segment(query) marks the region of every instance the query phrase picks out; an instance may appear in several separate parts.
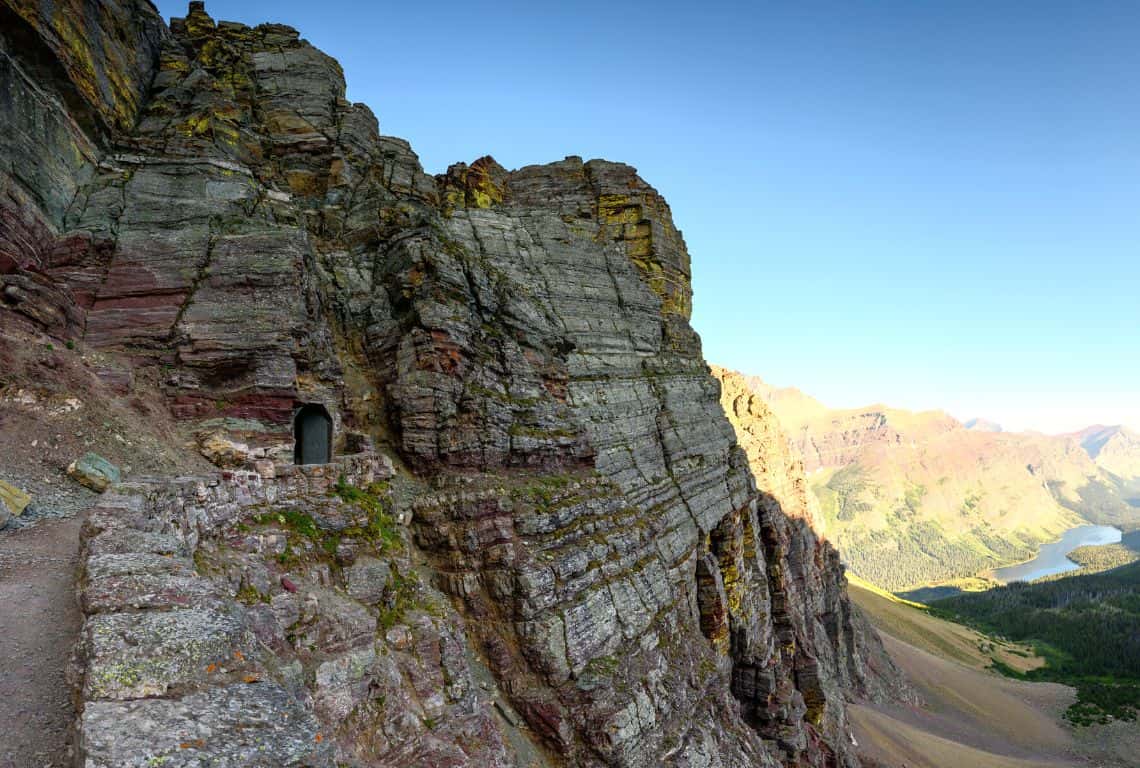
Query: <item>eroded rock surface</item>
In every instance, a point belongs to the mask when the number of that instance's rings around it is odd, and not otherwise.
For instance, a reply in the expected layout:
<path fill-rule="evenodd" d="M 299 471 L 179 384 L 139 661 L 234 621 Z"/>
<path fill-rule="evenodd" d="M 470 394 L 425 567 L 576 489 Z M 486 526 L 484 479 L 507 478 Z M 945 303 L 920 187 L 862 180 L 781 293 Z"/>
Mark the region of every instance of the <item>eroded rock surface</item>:
<path fill-rule="evenodd" d="M 75 481 L 88 488 L 97 492 L 103 492 L 112 484 L 121 481 L 121 473 L 119 469 L 101 456 L 89 452 L 79 458 L 68 466 L 67 472 Z"/>
<path fill-rule="evenodd" d="M 214 22 L 199 2 L 165 28 L 141 0 L 94 3 L 114 30 L 62 43 L 51 35 L 67 25 L 5 0 L 51 70 L 28 63 L 16 41 L 5 35 L 6 117 L 59 123 L 41 173 L 15 172 L 28 148 L 18 132 L 5 133 L 0 321 L 98 351 L 122 391 L 153 386 L 205 456 L 235 468 L 212 480 L 158 480 L 113 486 L 88 518 L 81 598 L 87 615 L 75 675 L 81 701 L 78 750 L 86 765 L 283 765 L 660 766 L 855 765 L 844 697 L 886 695 L 895 670 L 866 663 L 869 638 L 852 615 L 837 555 L 814 538 L 793 497 L 756 484 L 690 325 L 689 255 L 664 200 L 629 165 L 576 158 L 509 171 L 486 157 L 431 178 L 405 141 L 380 135 L 371 111 L 345 100 L 341 67 L 285 26 Z M 375 445 L 398 461 L 362 454 L 342 467 L 290 468 L 292 414 L 303 403 L 321 404 L 331 415 L 336 452 Z"/>
<path fill-rule="evenodd" d="M 76 745 L 84 766 L 181 766 L 512 765 L 488 690 L 477 684 L 461 618 L 441 594 L 422 581 L 390 509 L 391 464 L 375 457 L 361 456 L 333 465 L 299 468 L 269 479 L 244 469 L 220 476 L 147 481 L 114 486 L 89 513 L 84 527 L 80 601 L 85 613 L 72 674 L 81 704 Z"/>
<path fill-rule="evenodd" d="M 763 502 L 778 506 L 784 515 L 774 517 L 788 548 L 787 564 L 791 569 L 789 606 L 803 615 L 792 623 L 806 625 L 814 636 L 813 646 L 825 650 L 817 655 L 824 666 L 815 670 L 822 686 L 837 686 L 829 695 L 854 694 L 862 700 L 917 702 L 917 697 L 884 650 L 874 629 L 848 600 L 838 551 L 827 539 L 823 516 L 805 477 L 803 462 L 763 397 L 755 392 L 744 376 L 713 365 L 712 372 L 721 385 L 721 404 L 747 457 Z"/>

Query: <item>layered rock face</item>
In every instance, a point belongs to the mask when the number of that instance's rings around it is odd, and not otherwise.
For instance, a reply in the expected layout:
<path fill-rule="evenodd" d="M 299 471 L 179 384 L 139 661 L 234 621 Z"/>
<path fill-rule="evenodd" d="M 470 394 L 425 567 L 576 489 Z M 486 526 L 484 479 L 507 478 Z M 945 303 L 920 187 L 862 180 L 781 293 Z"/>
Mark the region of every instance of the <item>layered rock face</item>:
<path fill-rule="evenodd" d="M 807 627 L 814 635 L 813 646 L 835 651 L 821 659 L 824 666 L 820 676 L 825 685 L 835 686 L 830 694 L 854 693 L 863 700 L 916 702 L 916 695 L 898 672 L 869 623 L 848 601 L 839 552 L 826 538 L 826 525 L 816 497 L 809 487 L 802 462 L 767 402 L 741 374 L 713 365 L 711 371 L 721 386 L 721 404 L 746 455 L 762 500 L 782 511 L 772 518 L 787 527 L 780 538 L 792 543 L 787 563 L 794 576 L 788 580 L 794 595 L 788 604 L 802 614 L 791 623 Z"/>
<path fill-rule="evenodd" d="M 129 365 L 139 386 L 154 386 L 201 445 L 239 444 L 271 463 L 291 456 L 293 412 L 301 403 L 321 403 L 331 415 L 337 453 L 373 442 L 402 465 L 392 495 L 404 559 L 390 574 L 418 573 L 450 598 L 444 623 L 367 598 L 379 556 L 317 546 L 297 561 L 242 537 L 245 527 L 295 543 L 360 527 L 335 511 L 296 519 L 288 505 L 324 510 L 325 489 L 187 516 L 195 502 L 155 503 L 175 492 L 160 483 L 134 492 L 129 525 L 111 525 L 105 509 L 88 528 L 88 590 L 94 552 L 136 532 L 175 537 L 188 601 L 217 600 L 201 631 L 257 668 L 227 663 L 228 683 L 250 675 L 265 686 L 226 688 L 195 670 L 149 665 L 143 688 L 96 688 L 102 610 L 89 609 L 79 744 L 95 765 L 115 763 L 102 712 L 172 725 L 200 706 L 215 734 L 244 733 L 278 710 L 297 726 L 278 764 L 711 766 L 856 765 L 842 702 L 846 696 L 882 696 L 897 684 L 893 668 L 876 666 L 877 648 L 851 613 L 837 556 L 782 508 L 789 495 L 758 491 L 690 325 L 690 258 L 664 200 L 627 165 L 576 158 L 509 172 L 487 157 L 428 177 L 406 141 L 382 136 L 368 108 L 346 102 L 341 68 L 285 26 L 216 23 L 198 2 L 166 29 L 145 1 L 98 2 L 81 40 L 59 33 L 76 14 L 60 4 L 52 18 L 12 0 L 3 8 L 37 52 L 5 34 L 6 125 L 60 124 L 47 161 L 37 163 L 19 129 L 4 137 L 3 322 L 84 345 Z M 256 600 L 290 603 L 285 594 L 313 595 L 318 608 L 259 612 L 236 606 L 258 559 L 279 581 L 256 579 Z M 204 739 L 162 755 L 169 765 L 249 757 Z M 405 679 L 420 724 L 391 728 L 375 694 L 393 695 Z M 500 706 L 478 718 L 477 669 Z M 442 716 L 471 726 L 434 728 Z M 249 710 L 250 723 L 225 714 Z"/>
<path fill-rule="evenodd" d="M 738 442 L 748 458 L 758 489 L 773 496 L 788 517 L 804 521 L 821 539 L 826 531 L 826 523 L 819 509 L 818 499 L 811 491 L 806 479 L 804 461 L 792 446 L 777 417 L 762 394 L 754 385 L 756 379 L 713 364 L 709 369 L 720 384 L 722 407 L 735 431 Z"/>
<path fill-rule="evenodd" d="M 151 5 L 144 3 L 37 3 L 30 0 L 0 4 L 0 106 L 5 121 L 0 136 L 0 275 L 4 275 L 3 304 L 22 308 L 21 313 L 57 335 L 82 333 L 83 317 L 81 306 L 102 274 L 106 253 L 87 238 L 57 238 L 71 202 L 104 156 L 113 139 L 134 125 L 153 73 L 154 58 L 166 28 Z"/>
<path fill-rule="evenodd" d="M 82 706 L 76 728 L 79 764 L 91 768 L 164 765 L 209 766 L 458 765 L 501 766 L 523 764 L 528 751 L 506 747 L 496 711 L 517 717 L 506 702 L 490 694 L 489 672 L 467 654 L 463 621 L 443 596 L 421 581 L 388 511 L 387 481 L 395 473 L 389 461 L 363 453 L 331 465 L 227 472 L 221 476 L 125 483 L 104 494 L 86 518 L 79 595 L 85 619 L 71 671 Z"/>

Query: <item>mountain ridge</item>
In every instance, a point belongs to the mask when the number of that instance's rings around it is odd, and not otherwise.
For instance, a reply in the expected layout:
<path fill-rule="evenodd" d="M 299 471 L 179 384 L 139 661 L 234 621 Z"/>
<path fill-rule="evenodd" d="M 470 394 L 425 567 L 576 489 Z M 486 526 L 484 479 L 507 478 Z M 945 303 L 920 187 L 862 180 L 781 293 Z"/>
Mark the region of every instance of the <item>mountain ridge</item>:
<path fill-rule="evenodd" d="M 223 764 L 553 766 L 858 766 L 845 700 L 886 697 L 906 688 L 849 601 L 838 555 L 756 485 L 689 322 L 692 296 L 689 253 L 665 200 L 628 165 L 579 157 L 508 171 L 487 156 L 430 177 L 405 139 L 382 135 L 373 112 L 347 100 L 341 66 L 285 25 L 214 21 L 200 1 L 166 26 L 145 0 L 2 0 L 0 169 L 0 346 L 6 429 L 13 479 L 62 476 L 71 451 L 101 450 L 131 465 L 86 514 L 77 588 L 85 620 L 76 645 L 77 759 L 86 766 Z M 333 456 L 332 464 L 305 464 L 308 437 Z M 67 434 L 50 451 L 23 437 Z"/>
<path fill-rule="evenodd" d="M 998 566 L 1028 559 L 1039 544 L 1057 539 L 1061 532 L 1083 520 L 1129 526 L 1140 522 L 1125 502 L 1129 478 L 1121 478 L 1091 456 L 1076 434 L 1059 436 L 973 429 L 940 411 L 913 412 L 886 407 L 829 410 L 819 401 L 792 388 L 772 389 L 756 376 L 745 379 L 769 403 L 800 453 L 827 522 L 828 532 L 856 573 L 879 585 L 901 591 L 954 578 L 970 578 Z"/>
<path fill-rule="evenodd" d="M 983 431 L 998 432 L 1004 431 L 1001 425 L 994 421 L 979 417 L 975 417 L 964 422 L 964 426 L 968 429 L 971 429 Z"/>
<path fill-rule="evenodd" d="M 1093 425 L 1078 432 L 1064 435 L 1078 441 L 1095 462 L 1107 470 L 1128 481 L 1135 482 L 1140 478 L 1140 433 L 1122 425 Z"/>

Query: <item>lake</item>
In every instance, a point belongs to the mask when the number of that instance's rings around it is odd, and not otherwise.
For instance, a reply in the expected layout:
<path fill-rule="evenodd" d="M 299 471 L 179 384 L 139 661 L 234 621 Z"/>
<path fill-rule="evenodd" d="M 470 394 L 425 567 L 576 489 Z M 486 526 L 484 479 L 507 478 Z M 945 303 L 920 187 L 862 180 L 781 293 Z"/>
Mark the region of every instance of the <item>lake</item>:
<path fill-rule="evenodd" d="M 1042 545 L 1037 556 L 1033 559 L 1024 563 L 994 570 L 993 577 L 998 581 L 1005 584 L 1015 581 L 1029 581 L 1046 576 L 1066 572 L 1080 567 L 1065 556 L 1078 547 L 1089 545 L 1099 545 L 1121 542 L 1122 532 L 1115 527 L 1100 525 L 1085 525 L 1067 530 L 1059 541 Z"/>

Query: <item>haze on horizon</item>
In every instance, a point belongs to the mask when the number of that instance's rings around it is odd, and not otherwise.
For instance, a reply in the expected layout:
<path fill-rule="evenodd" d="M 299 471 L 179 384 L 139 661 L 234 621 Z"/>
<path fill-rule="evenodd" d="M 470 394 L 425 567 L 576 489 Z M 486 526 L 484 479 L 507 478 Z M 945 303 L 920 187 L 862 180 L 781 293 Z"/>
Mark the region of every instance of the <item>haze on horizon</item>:
<path fill-rule="evenodd" d="M 710 361 L 797 387 L 836 408 L 876 402 L 913 409 L 941 408 L 962 419 L 983 416 L 1008 428 L 1060 432 L 1098 423 L 1140 425 L 1140 358 L 1135 354 L 1140 318 L 1140 63 L 1140 4 L 1123 1 L 928 4 L 907 2 L 705 3 L 550 4 L 457 2 L 380 4 L 334 0 L 208 0 L 207 9 L 216 19 L 289 23 L 344 65 L 350 98 L 370 104 L 385 133 L 409 138 L 430 173 L 489 153 L 509 168 L 579 155 L 628 162 L 667 197 L 693 256 L 694 321 Z M 186 0 L 159 0 L 164 17 L 185 15 Z"/>
<path fill-rule="evenodd" d="M 885 406 L 915 411 L 944 411 L 963 423 L 975 418 L 982 418 L 998 424 L 1007 432 L 1039 432 L 1047 434 L 1062 434 L 1076 432 L 1093 425 L 1115 426 L 1122 425 L 1140 433 L 1140 408 L 1135 393 L 1095 393 L 1093 401 L 1089 404 L 1067 409 L 1056 404 L 1066 402 L 1070 395 L 1063 392 L 1008 393 L 994 392 L 970 393 L 974 396 L 968 399 L 952 392 L 941 393 L 942 401 L 926 402 L 900 394 L 894 401 L 878 397 L 860 398 L 856 396 L 843 397 L 842 386 L 837 387 L 838 396 L 833 399 L 822 397 L 791 382 L 776 382 L 760 376 L 773 387 L 791 386 L 836 410 L 856 409 L 871 406 Z M 1005 418 L 996 418 L 995 413 L 1005 414 Z M 858 387 L 851 387 L 848 391 L 857 393 Z M 982 410 L 974 410 L 980 402 Z"/>

